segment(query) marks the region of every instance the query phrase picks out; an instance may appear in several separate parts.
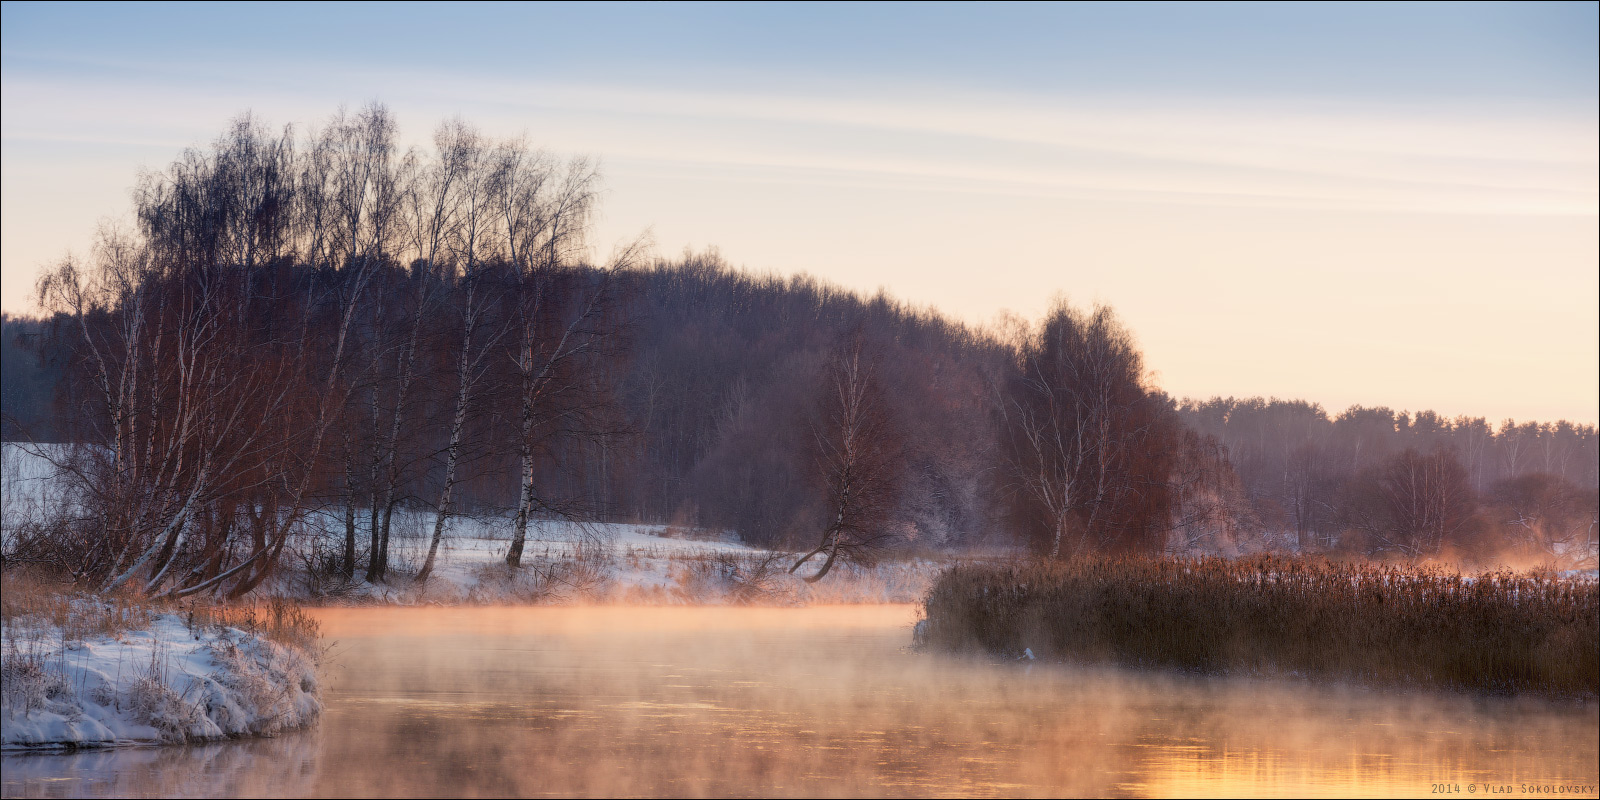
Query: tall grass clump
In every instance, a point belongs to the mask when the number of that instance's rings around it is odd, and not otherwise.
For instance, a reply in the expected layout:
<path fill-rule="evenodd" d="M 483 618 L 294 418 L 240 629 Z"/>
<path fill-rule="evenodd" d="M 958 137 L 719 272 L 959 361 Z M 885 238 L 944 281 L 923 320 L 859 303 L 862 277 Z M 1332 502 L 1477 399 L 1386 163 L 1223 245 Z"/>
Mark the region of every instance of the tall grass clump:
<path fill-rule="evenodd" d="M 1468 577 L 1438 569 L 1261 556 L 1249 559 L 1100 557 L 1062 563 L 960 564 L 940 574 L 924 600 L 928 644 L 937 648 L 1015 654 L 1029 648 L 1038 656 L 1210 672 L 1257 674 L 1288 673 L 1390 684 L 1416 684 L 1501 693 L 1531 692 L 1593 696 L 1600 692 L 1600 586 L 1593 580 L 1566 580 L 1552 574 L 1495 572 Z"/>
<path fill-rule="evenodd" d="M 0 570 L 4 591 L 0 593 L 0 623 L 9 638 L 19 629 L 49 630 L 65 642 L 81 642 L 100 635 L 120 640 L 128 632 L 148 629 L 157 615 L 181 614 L 190 628 L 196 631 L 234 627 L 314 655 L 320 638 L 319 623 L 297 603 L 279 596 L 250 599 L 230 604 L 210 603 L 195 597 L 184 601 L 153 600 L 130 591 L 95 594 L 82 591 L 45 573 L 18 566 Z"/>
<path fill-rule="evenodd" d="M 187 613 L 186 624 L 194 630 L 234 628 L 296 648 L 310 655 L 317 654 L 320 637 L 320 623 L 296 603 L 276 595 L 251 602 L 230 605 L 188 604 L 181 609 Z"/>
<path fill-rule="evenodd" d="M 118 637 L 128 631 L 147 627 L 155 610 L 151 604 L 128 591 L 96 595 L 72 591 L 70 586 L 23 568 L 10 567 L 0 571 L 0 580 L 5 587 L 0 593 L 0 624 L 9 629 L 18 626 L 54 626 L 67 641 L 81 641 L 87 637 L 99 635 Z"/>

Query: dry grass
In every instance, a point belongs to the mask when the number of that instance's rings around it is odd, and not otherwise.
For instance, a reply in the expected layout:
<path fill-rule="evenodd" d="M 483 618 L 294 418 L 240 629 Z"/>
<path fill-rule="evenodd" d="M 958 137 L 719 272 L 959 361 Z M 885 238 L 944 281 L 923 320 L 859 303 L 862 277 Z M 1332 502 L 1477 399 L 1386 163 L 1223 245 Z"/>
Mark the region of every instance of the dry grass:
<path fill-rule="evenodd" d="M 193 603 L 183 607 L 190 629 L 229 627 L 294 647 L 306 653 L 315 655 L 320 634 L 320 624 L 297 604 L 279 597 L 267 597 L 254 602 L 231 605 L 212 605 Z"/>
<path fill-rule="evenodd" d="M 717 598 L 734 605 L 769 605 L 786 606 L 799 604 L 799 592 L 792 582 L 783 579 L 789 560 L 785 553 L 750 554 L 717 552 L 700 554 L 671 555 L 669 572 L 676 584 L 675 595 L 687 603 Z"/>
<path fill-rule="evenodd" d="M 48 624 L 59 629 L 68 641 L 80 641 L 91 636 L 101 635 L 119 637 L 127 631 L 141 629 L 149 624 L 153 608 L 149 603 L 130 593 L 91 596 L 71 590 L 70 586 L 53 581 L 24 568 L 10 568 L 0 575 L 0 619 L 8 627 L 23 621 L 35 624 Z"/>
<path fill-rule="evenodd" d="M 0 618 L 6 626 L 48 626 L 58 631 L 54 634 L 65 641 L 81 641 L 98 635 L 119 638 L 128 631 L 147 629 L 156 613 L 184 614 L 190 629 L 235 627 L 311 653 L 320 634 L 317 622 L 293 602 L 277 597 L 252 599 L 237 605 L 216 605 L 197 600 L 178 602 L 155 602 L 132 593 L 89 594 L 26 569 L 14 568 L 4 571 L 0 603 Z"/>
<path fill-rule="evenodd" d="M 924 601 L 931 646 L 1014 655 L 1028 647 L 1039 656 L 1228 673 L 1286 673 L 1347 678 L 1377 683 L 1415 684 L 1504 693 L 1531 692 L 1593 696 L 1600 692 L 1600 587 L 1593 581 L 1568 581 L 1549 574 L 1486 573 L 1470 578 L 1439 570 L 1260 556 L 1242 560 L 1211 558 L 1096 558 L 1069 563 L 971 564 L 954 566 L 938 578 Z"/>
<path fill-rule="evenodd" d="M 0 710 L 20 710 L 25 718 L 44 706 L 47 701 L 69 696 L 73 688 L 53 662 L 50 653 L 37 638 L 20 644 L 17 636 L 7 637 L 0 651 Z"/>

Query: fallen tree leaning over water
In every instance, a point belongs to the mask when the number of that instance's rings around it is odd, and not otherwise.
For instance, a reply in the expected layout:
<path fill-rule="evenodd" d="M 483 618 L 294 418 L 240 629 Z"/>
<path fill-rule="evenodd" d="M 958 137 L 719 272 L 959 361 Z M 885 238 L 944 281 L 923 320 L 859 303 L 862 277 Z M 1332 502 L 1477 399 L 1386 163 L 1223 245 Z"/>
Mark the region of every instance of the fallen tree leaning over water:
<path fill-rule="evenodd" d="M 1062 563 L 956 565 L 939 576 L 924 602 L 929 646 L 1013 655 L 1027 649 L 1042 657 L 1243 674 L 1282 673 L 1509 693 L 1600 694 L 1600 584 L 1548 574 L 1486 573 L 1471 578 L 1432 568 L 1385 566 L 1263 556 L 1255 559 L 1097 557 Z"/>

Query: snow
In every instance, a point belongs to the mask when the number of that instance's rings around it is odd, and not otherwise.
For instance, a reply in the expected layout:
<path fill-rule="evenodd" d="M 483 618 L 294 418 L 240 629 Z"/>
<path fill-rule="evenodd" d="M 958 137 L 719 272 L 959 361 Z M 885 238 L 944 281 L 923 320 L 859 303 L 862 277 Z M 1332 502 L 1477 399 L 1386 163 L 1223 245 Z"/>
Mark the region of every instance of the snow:
<path fill-rule="evenodd" d="M 65 451 L 65 446 L 57 444 L 34 444 L 15 442 L 4 442 L 0 449 L 0 485 L 6 486 L 8 497 L 12 490 L 25 491 L 37 481 L 46 481 L 53 475 L 54 469 L 51 459 L 60 457 Z"/>
<path fill-rule="evenodd" d="M 448 605 L 587 602 L 653 604 L 730 604 L 899 603 L 919 601 L 943 564 L 927 560 L 893 561 L 868 568 L 839 564 L 818 584 L 809 584 L 785 571 L 797 556 L 742 544 L 729 533 L 716 534 L 666 525 L 540 521 L 530 524 L 521 567 L 513 570 L 503 563 L 510 546 L 510 519 L 492 518 L 451 518 L 430 579 L 422 585 L 412 579 L 425 559 L 433 517 L 429 512 L 396 512 L 390 548 L 391 576 L 381 585 L 358 580 L 347 584 L 318 580 L 302 571 L 290 574 L 273 591 L 320 602 Z"/>
<path fill-rule="evenodd" d="M 95 747 L 208 741 L 270 734 L 307 725 L 321 712 L 314 660 L 304 653 L 236 628 L 191 628 L 179 614 L 156 614 L 144 629 L 72 640 L 50 622 L 18 618 L 8 621 L 0 638 L 5 683 L 0 715 L 4 748 Z"/>
<path fill-rule="evenodd" d="M 25 524 L 39 520 L 46 511 L 62 507 L 67 503 L 61 492 L 64 483 L 58 480 L 56 462 L 64 462 L 69 448 L 58 444 L 32 444 L 5 442 L 0 447 L 0 532 L 7 536 Z"/>
<path fill-rule="evenodd" d="M 521 570 L 503 566 L 512 528 L 509 515 L 454 516 L 449 519 L 432 576 L 424 585 L 412 580 L 425 559 L 433 525 L 433 512 L 421 509 L 396 509 L 391 527 L 391 575 L 383 584 L 341 583 L 307 574 L 303 554 L 342 547 L 344 508 L 331 506 L 312 516 L 312 524 L 322 530 L 291 545 L 299 553 L 285 554 L 279 579 L 261 591 L 315 602 L 419 604 L 477 604 L 591 602 L 668 604 L 743 603 L 798 605 L 813 603 L 898 603 L 919 601 L 942 563 L 926 560 L 894 561 L 869 569 L 839 564 L 818 584 L 809 584 L 784 572 L 797 556 L 745 545 L 729 532 L 710 532 L 660 524 L 580 523 L 561 520 L 531 521 Z M 3 531 L 6 536 L 68 503 L 56 464 L 67 464 L 67 446 L 4 443 L 0 490 L 4 497 Z M 358 509 L 359 524 L 366 525 L 367 509 Z"/>

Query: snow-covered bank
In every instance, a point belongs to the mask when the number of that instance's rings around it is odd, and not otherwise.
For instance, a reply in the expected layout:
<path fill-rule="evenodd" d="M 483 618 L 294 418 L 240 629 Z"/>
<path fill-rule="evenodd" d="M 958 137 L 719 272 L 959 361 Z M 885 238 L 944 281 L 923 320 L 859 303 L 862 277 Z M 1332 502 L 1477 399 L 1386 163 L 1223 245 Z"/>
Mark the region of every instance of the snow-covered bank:
<path fill-rule="evenodd" d="M 822 581 L 811 585 L 786 572 L 797 556 L 745 545 L 733 535 L 659 524 L 581 523 L 536 519 L 530 525 L 521 568 L 504 566 L 512 525 L 510 515 L 451 516 L 428 582 L 413 580 L 426 559 L 434 523 L 433 511 L 399 508 L 392 515 L 388 576 L 380 583 L 363 582 L 368 532 L 359 529 L 356 580 L 346 580 L 330 569 L 342 559 L 346 509 L 333 505 L 311 515 L 290 541 L 274 576 L 255 595 L 289 597 L 311 603 L 414 604 L 507 604 L 585 602 L 665 604 L 770 604 L 899 603 L 919 601 L 945 561 L 920 558 L 890 560 L 870 568 L 838 563 Z M 0 540 L 7 540 L 69 505 L 56 464 L 66 462 L 63 446 L 4 443 L 0 488 L 5 500 L 0 522 Z M 371 510 L 361 507 L 356 514 L 359 528 L 366 528 Z M 801 571 L 813 570 L 821 564 L 815 559 Z"/>
<path fill-rule="evenodd" d="M 662 525 L 541 522 L 530 527 L 521 567 L 513 570 L 503 563 L 509 547 L 509 521 L 452 519 L 450 535 L 443 540 L 431 577 L 422 584 L 412 578 L 426 557 L 428 515 L 397 512 L 390 554 L 392 572 L 383 584 L 349 581 L 313 575 L 303 569 L 286 574 L 273 591 L 323 603 L 458 604 L 559 603 L 582 602 L 661 604 L 753 604 L 792 605 L 854 603 L 902 603 L 919 601 L 944 563 L 923 559 L 886 561 L 871 568 L 839 564 L 822 580 L 812 585 L 786 572 L 796 556 L 741 544 L 734 539 Z"/>
<path fill-rule="evenodd" d="M 0 637 L 0 671 L 3 675 L 0 714 L 4 748 L 93 747 L 193 742 L 266 735 L 307 725 L 322 711 L 315 668 L 311 655 L 238 628 L 190 624 L 188 615 L 158 613 L 137 630 L 70 638 L 61 626 L 36 618 L 20 617 L 7 621 Z"/>

